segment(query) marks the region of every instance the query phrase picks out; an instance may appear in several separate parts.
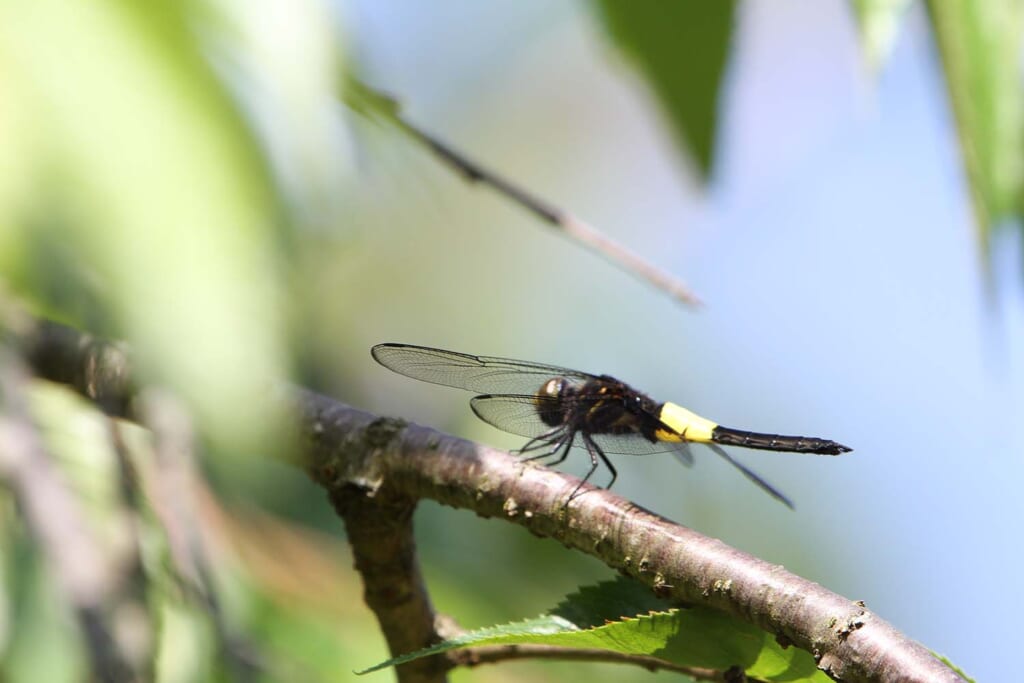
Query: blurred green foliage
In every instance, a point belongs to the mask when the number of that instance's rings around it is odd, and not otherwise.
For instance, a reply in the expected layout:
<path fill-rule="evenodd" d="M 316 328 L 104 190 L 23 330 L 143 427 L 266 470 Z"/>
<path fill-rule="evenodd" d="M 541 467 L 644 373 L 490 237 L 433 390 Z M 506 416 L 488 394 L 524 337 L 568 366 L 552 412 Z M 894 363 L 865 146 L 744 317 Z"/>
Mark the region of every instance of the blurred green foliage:
<path fill-rule="evenodd" d="M 392 396 L 424 397 L 390 379 L 367 379 L 368 343 L 394 339 L 476 350 L 477 344 L 522 329 L 521 347 L 559 337 L 606 303 L 534 283 L 517 260 L 539 237 L 506 229 L 531 224 L 494 199 L 466 195 L 461 181 L 416 154 L 396 131 L 367 128 L 341 107 L 353 75 L 341 19 L 332 5 L 312 0 L 288 2 L 96 0 L 72 5 L 58 0 L 0 2 L 0 290 L 36 313 L 128 341 L 144 382 L 171 387 L 187 403 L 199 433 L 203 467 L 215 491 L 199 508 L 226 627 L 266 680 L 349 680 L 352 669 L 387 656 L 329 507 L 311 483 L 262 457 L 286 447 L 279 416 L 263 398 L 273 385 L 296 377 L 353 401 L 387 404 Z M 1021 92 L 1014 79 L 1020 39 L 1019 2 L 930 4 L 983 227 L 1020 210 L 1019 139 Z M 536 614 L 556 595 L 608 574 L 597 562 L 498 522 L 486 522 L 426 503 L 416 517 L 425 571 L 436 605 L 471 626 Z M 605 0 L 594 5 L 612 44 L 630 58 L 666 113 L 670 128 L 705 176 L 711 172 L 722 85 L 735 27 L 736 3 L 630 3 Z M 88 678 L 80 637 L 7 490 L 0 499 L 0 676 L 7 680 L 77 681 Z M 233 671 L 211 614 L 176 581 L 165 531 L 145 500 L 136 532 L 146 576 L 146 600 L 156 620 L 154 669 L 160 681 L 229 680 Z M 89 524 L 120 539 L 124 520 L 107 423 L 97 412 L 61 391 L 39 385 L 33 412 L 71 488 L 87 505 Z M 473 680 L 653 677 L 612 667 L 521 663 L 455 674 Z M 872 60 L 881 60 L 904 3 L 853 2 Z M 570 264 L 573 246 L 542 242 L 550 261 L 529 265 L 580 280 Z M 468 423 L 430 397 L 418 405 L 441 427 L 470 433 Z M 131 451 L 141 471 L 152 457 L 145 436 L 136 434 Z M 520 293 L 473 278 L 486 269 L 496 280 L 536 286 Z M 506 257 L 489 262 L 439 256 L 490 250 Z M 564 325 L 565 308 L 580 307 L 579 319 Z M 449 330 L 459 314 L 473 323 Z M 513 139 L 506 149 L 513 158 L 522 141 Z M 420 299 L 396 304 L 412 288 Z M 800 562 L 799 542 L 788 548 Z"/>
<path fill-rule="evenodd" d="M 172 387 L 189 400 L 209 436 L 231 451 L 255 445 L 276 432 L 265 403 L 248 400 L 285 374 L 286 360 L 275 239 L 277 204 L 266 157 L 206 55 L 193 26 L 199 7 L 166 1 L 143 5 L 112 0 L 84 5 L 71 12 L 63 2 L 4 3 L 0 13 L 0 77 L 6 97 L 0 135 L 10 153 L 0 173 L 0 215 L 4 216 L 0 260 L 10 287 L 42 313 L 90 327 L 97 321 L 109 322 L 98 331 L 130 341 L 146 379 Z"/>

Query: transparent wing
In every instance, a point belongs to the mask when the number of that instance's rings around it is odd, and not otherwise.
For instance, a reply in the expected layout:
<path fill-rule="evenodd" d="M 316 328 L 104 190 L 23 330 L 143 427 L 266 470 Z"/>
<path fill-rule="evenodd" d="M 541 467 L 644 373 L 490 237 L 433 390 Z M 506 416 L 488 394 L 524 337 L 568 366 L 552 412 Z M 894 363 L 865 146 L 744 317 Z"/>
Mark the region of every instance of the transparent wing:
<path fill-rule="evenodd" d="M 767 493 L 784 504 L 791 509 L 796 509 L 790 499 L 764 480 L 758 475 L 741 463 L 730 456 L 724 449 L 717 445 L 712 443 L 707 443 L 706 445 L 716 453 L 736 468 L 746 477 Z"/>
<path fill-rule="evenodd" d="M 676 447 L 671 451 L 678 461 L 686 467 L 691 467 L 694 463 L 694 457 L 691 450 L 689 442 L 684 441 L 675 445 Z"/>
<path fill-rule="evenodd" d="M 581 383 L 597 378 L 590 374 L 557 366 L 503 358 L 473 355 L 427 347 L 389 343 L 374 346 L 370 352 L 377 362 L 395 372 L 419 380 L 486 394 L 534 394 L 548 380 L 555 377 L 564 377 Z"/>
<path fill-rule="evenodd" d="M 683 442 L 669 442 L 661 441 L 651 442 L 637 432 L 632 434 L 590 434 L 593 441 L 606 453 L 629 455 L 645 455 L 670 452 L 675 453 L 685 464 L 688 458 L 692 463 L 692 455 L 688 455 L 687 444 Z"/>

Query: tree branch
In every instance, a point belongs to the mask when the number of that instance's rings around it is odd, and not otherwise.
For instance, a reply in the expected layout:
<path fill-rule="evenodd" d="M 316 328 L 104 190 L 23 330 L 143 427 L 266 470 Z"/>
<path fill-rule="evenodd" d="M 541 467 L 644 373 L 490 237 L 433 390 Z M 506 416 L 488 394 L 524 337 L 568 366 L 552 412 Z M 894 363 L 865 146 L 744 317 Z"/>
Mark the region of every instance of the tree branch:
<path fill-rule="evenodd" d="M 284 396 L 294 403 L 298 428 L 305 442 L 303 466 L 327 491 L 346 523 L 367 589 L 367 601 L 374 610 L 396 655 L 426 646 L 437 640 L 437 622 L 416 563 L 409 524 L 415 500 L 427 498 L 486 517 L 502 518 L 599 559 L 620 572 L 646 583 L 660 596 L 680 603 L 708 605 L 761 627 L 783 642 L 813 653 L 822 671 L 842 681 L 963 681 L 952 669 L 858 602 L 851 601 L 799 576 L 654 514 L 610 492 L 585 486 L 568 507 L 564 503 L 579 483 L 576 478 L 521 461 L 508 454 L 396 419 L 382 418 L 305 390 L 288 390 Z M 415 673 L 424 680 L 437 680 L 458 659 Z"/>
<path fill-rule="evenodd" d="M 402 495 L 373 495 L 366 487 L 345 483 L 330 491 L 330 499 L 343 520 L 358 570 L 364 582 L 364 599 L 377 618 L 391 653 L 395 655 L 410 652 L 441 642 L 442 638 L 435 629 L 438 617 L 432 605 L 420 570 L 415 548 L 412 519 L 416 500 Z M 445 680 L 445 673 L 454 665 L 445 657 L 426 657 L 397 666 L 398 679 L 403 683 L 426 683 Z"/>
<path fill-rule="evenodd" d="M 824 673 L 842 681 L 963 681 L 949 667 L 858 602 L 851 601 L 799 576 L 654 514 L 613 493 L 586 485 L 568 507 L 563 504 L 578 484 L 577 478 L 521 461 L 508 454 L 426 428 L 368 414 L 320 395 L 299 391 L 297 401 L 309 443 L 307 469 L 333 496 L 354 482 L 362 482 L 362 495 L 428 498 L 453 507 L 470 509 L 482 517 L 500 517 L 599 559 L 620 572 L 646 583 L 660 596 L 682 603 L 707 605 L 743 619 L 814 655 Z"/>

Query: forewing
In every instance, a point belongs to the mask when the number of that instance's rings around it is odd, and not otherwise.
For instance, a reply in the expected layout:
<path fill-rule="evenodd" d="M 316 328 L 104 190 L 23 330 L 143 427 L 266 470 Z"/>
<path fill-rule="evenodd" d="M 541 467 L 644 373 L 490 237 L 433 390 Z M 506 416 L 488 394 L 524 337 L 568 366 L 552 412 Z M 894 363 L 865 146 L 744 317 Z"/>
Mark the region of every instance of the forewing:
<path fill-rule="evenodd" d="M 554 377 L 564 377 L 580 383 L 595 379 L 594 375 L 557 366 L 503 358 L 473 355 L 426 347 L 390 343 L 373 346 L 371 352 L 375 360 L 392 371 L 418 380 L 486 394 L 535 394 L 545 382 Z"/>

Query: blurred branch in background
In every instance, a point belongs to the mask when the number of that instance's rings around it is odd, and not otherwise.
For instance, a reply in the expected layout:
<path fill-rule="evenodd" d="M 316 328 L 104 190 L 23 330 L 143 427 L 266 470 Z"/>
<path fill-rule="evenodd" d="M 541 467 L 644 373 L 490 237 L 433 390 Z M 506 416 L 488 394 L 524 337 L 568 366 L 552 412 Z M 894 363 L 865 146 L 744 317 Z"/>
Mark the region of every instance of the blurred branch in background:
<path fill-rule="evenodd" d="M 227 665 L 233 669 L 235 680 L 248 680 L 260 669 L 253 650 L 229 630 L 213 587 L 193 505 L 197 480 L 191 469 L 192 436 L 188 417 L 171 397 L 152 390 L 144 394 L 141 413 L 153 428 L 156 459 L 142 462 L 141 477 L 124 434 L 125 423 L 107 419 L 107 433 L 116 462 L 119 486 L 112 522 L 121 537 L 112 552 L 110 535 L 89 528 L 92 516 L 80 496 L 87 495 L 65 481 L 32 422 L 25 393 L 31 376 L 20 370 L 20 360 L 11 350 L 23 353 L 37 375 L 72 386 L 109 415 L 139 418 L 130 362 L 124 345 L 105 342 L 60 325 L 36 322 L 5 307 L 1 328 L 5 346 L 0 355 L 0 395 L 4 411 L 0 424 L 0 477 L 8 482 L 73 611 L 78 614 L 95 675 L 102 681 L 154 680 L 157 625 L 162 617 L 150 602 L 152 573 L 144 566 L 147 502 L 151 502 L 168 539 L 176 583 L 188 599 L 210 613 Z"/>
<path fill-rule="evenodd" d="M 610 262 L 668 295 L 680 303 L 695 307 L 701 304 L 700 299 L 681 281 L 656 267 L 622 245 L 607 237 L 581 218 L 538 197 L 492 170 L 472 160 L 465 154 L 402 117 L 399 101 L 376 91 L 355 79 L 350 79 L 344 90 L 346 102 L 352 109 L 372 118 L 387 121 L 414 139 L 470 182 L 478 182 L 489 186 L 510 201 L 524 208 L 552 227 L 560 231 L 571 240 L 602 256 Z"/>
<path fill-rule="evenodd" d="M 925 681 L 958 681 L 959 677 L 924 648 L 904 636 L 860 603 L 848 600 L 778 567 L 659 517 L 610 492 L 590 487 L 567 508 L 565 498 L 579 483 L 574 477 L 522 462 L 508 454 L 418 426 L 365 413 L 328 398 L 301 390 L 288 391 L 306 446 L 301 465 L 325 489 L 348 528 L 358 568 L 366 585 L 366 602 L 375 613 L 395 655 L 432 644 L 440 638 L 438 621 L 419 570 L 410 522 L 417 500 L 426 499 L 519 524 L 537 535 L 552 538 L 650 586 L 656 594 L 680 604 L 710 606 L 747 621 L 814 655 L 820 668 L 834 678 L 850 681 L 916 680 Z M 459 659 L 442 663 L 428 659 L 409 664 L 398 672 L 402 681 L 439 680 Z M 52 323 L 43 322 L 36 333 L 21 336 L 17 344 L 22 348 L 41 338 L 58 338 L 71 342 L 62 355 L 89 348 Z M 36 353 L 28 353 L 41 370 L 50 366 Z M 118 367 L 124 364 L 116 352 L 111 356 Z"/>
<path fill-rule="evenodd" d="M 222 657 L 227 664 L 232 678 L 241 681 L 251 680 L 266 669 L 255 647 L 239 636 L 228 623 L 214 583 L 205 538 L 201 531 L 202 520 L 199 513 L 199 496 L 205 488 L 195 462 L 195 436 L 190 415 L 171 393 L 150 389 L 142 399 L 142 408 L 145 423 L 153 433 L 154 461 L 146 479 L 148 494 L 161 527 L 166 533 L 170 558 L 182 591 L 194 602 L 202 605 L 211 618 Z"/>
<path fill-rule="evenodd" d="M 126 585 L 121 559 L 105 550 L 93 530 L 88 528 L 79 502 L 59 476 L 30 417 L 25 392 L 30 376 L 9 349 L 0 348 L 0 480 L 11 489 L 30 530 L 80 627 L 94 674 L 99 680 L 118 682 L 143 680 L 143 668 L 148 665 L 152 634 L 131 633 L 132 644 L 143 643 L 142 651 L 115 637 L 117 629 L 112 620 L 128 618 L 136 611 L 130 608 L 121 589 Z"/>

